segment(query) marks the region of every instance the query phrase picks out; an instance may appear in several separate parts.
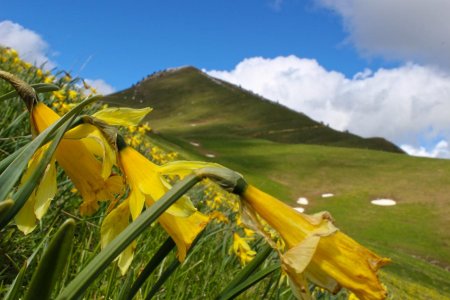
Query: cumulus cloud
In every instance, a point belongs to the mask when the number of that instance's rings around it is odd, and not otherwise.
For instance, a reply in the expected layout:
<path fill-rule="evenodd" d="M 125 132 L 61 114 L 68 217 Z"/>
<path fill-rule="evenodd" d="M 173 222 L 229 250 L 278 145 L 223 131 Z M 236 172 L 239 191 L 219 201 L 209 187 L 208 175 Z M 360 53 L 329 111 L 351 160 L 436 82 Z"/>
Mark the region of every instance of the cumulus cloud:
<path fill-rule="evenodd" d="M 0 22 L 0 45 L 13 48 L 18 51 L 21 58 L 34 64 L 40 66 L 45 63 L 45 68 L 48 69 L 55 67 L 55 63 L 49 59 L 47 55 L 49 48 L 47 44 L 40 35 L 31 30 L 25 28 L 19 24 L 7 20 Z"/>
<path fill-rule="evenodd" d="M 302 112 L 339 130 L 347 130 L 366 137 L 382 136 L 400 145 L 410 145 L 417 148 L 425 141 L 435 141 L 438 136 L 450 142 L 450 75 L 433 68 L 414 64 L 407 64 L 393 69 L 365 70 L 350 78 L 339 72 L 327 70 L 315 60 L 289 56 L 269 59 L 259 57 L 249 58 L 242 61 L 231 71 L 210 70 L 206 72 L 211 76 L 219 78 L 241 86 L 267 98 L 278 102 L 297 111 Z"/>
<path fill-rule="evenodd" d="M 450 158 L 450 150 L 448 142 L 444 140 L 442 140 L 436 144 L 432 149 L 428 150 L 424 147 L 422 146 L 416 147 L 409 145 L 402 145 L 401 148 L 407 153 L 414 156 L 431 157 L 438 158 L 436 157 L 443 158 Z"/>
<path fill-rule="evenodd" d="M 21 25 L 8 20 L 0 22 L 0 45 L 13 48 L 17 50 L 22 59 L 38 66 L 40 66 L 45 63 L 45 69 L 53 69 L 57 64 L 48 58 L 47 54 L 50 48 L 47 42 L 37 33 L 29 29 L 25 28 Z M 115 89 L 102 79 L 86 79 L 85 81 L 91 86 L 95 88 L 99 93 L 105 95 L 113 93 Z M 82 70 L 89 61 L 91 60 L 92 56 L 90 56 L 80 69 Z"/>
<path fill-rule="evenodd" d="M 90 86 L 96 89 L 99 94 L 105 95 L 112 94 L 114 91 L 115 93 L 115 88 L 103 80 L 101 79 L 94 79 L 96 80 L 89 79 L 85 79 L 85 82 Z"/>
<path fill-rule="evenodd" d="M 349 33 L 349 40 L 363 53 L 369 55 L 382 55 L 386 58 L 417 61 L 422 63 L 440 65 L 450 70 L 450 22 L 450 1 L 444 0 L 381 0 L 371 1 L 349 0 L 315 0 L 321 5 L 334 11 L 343 18 L 344 25 Z"/>

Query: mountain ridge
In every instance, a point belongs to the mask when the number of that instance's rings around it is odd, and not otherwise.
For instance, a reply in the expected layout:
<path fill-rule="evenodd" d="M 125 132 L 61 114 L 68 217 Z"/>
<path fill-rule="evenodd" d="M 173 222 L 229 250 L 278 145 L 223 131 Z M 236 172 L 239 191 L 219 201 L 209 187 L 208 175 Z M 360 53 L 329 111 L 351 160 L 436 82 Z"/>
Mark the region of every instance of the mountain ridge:
<path fill-rule="evenodd" d="M 399 147 L 381 137 L 363 138 L 349 132 L 343 132 L 335 130 L 320 122 L 315 121 L 303 113 L 294 110 L 235 85 L 213 77 L 192 66 L 183 66 L 153 73 L 129 88 L 105 97 L 105 102 L 121 106 L 129 105 L 134 107 L 151 106 L 155 110 L 147 120 L 157 132 L 168 132 L 189 138 L 194 138 L 199 135 L 218 134 L 213 130 L 219 130 L 220 134 L 254 138 L 260 138 L 283 143 L 298 143 L 369 149 L 400 153 L 404 153 Z M 189 124 L 191 130 L 179 129 Z M 169 117 L 173 122 L 166 121 Z"/>

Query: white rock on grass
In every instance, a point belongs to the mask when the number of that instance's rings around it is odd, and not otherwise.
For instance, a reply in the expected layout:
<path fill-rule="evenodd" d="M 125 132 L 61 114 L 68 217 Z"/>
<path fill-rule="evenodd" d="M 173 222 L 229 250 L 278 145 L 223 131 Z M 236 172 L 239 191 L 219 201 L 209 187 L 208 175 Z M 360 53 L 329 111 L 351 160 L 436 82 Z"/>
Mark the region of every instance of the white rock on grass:
<path fill-rule="evenodd" d="M 309 203 L 308 199 L 304 197 L 300 197 L 299 199 L 298 197 L 297 204 L 304 205 L 308 205 Z"/>
<path fill-rule="evenodd" d="M 214 156 L 216 155 L 209 153 L 208 153 L 204 155 L 207 157 L 212 158 L 216 157 Z"/>
<path fill-rule="evenodd" d="M 299 211 L 297 212 L 303 213 L 305 209 L 302 207 L 294 207 L 294 210 Z"/>
<path fill-rule="evenodd" d="M 329 198 L 334 196 L 334 194 L 330 193 L 324 193 L 323 195 L 322 193 L 322 198 Z"/>
<path fill-rule="evenodd" d="M 396 205 L 396 201 L 391 199 L 376 199 L 371 201 L 372 204 L 380 206 L 392 206 Z"/>
<path fill-rule="evenodd" d="M 201 145 L 199 143 L 195 142 L 190 142 L 190 144 L 196 147 L 199 147 Z"/>

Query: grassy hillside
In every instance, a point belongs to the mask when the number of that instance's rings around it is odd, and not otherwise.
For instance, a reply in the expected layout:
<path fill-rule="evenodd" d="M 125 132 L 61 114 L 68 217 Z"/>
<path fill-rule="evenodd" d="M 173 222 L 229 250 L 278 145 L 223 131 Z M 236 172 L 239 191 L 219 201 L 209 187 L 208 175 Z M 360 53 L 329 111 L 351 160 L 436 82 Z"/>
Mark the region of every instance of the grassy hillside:
<path fill-rule="evenodd" d="M 154 129 L 153 140 L 161 146 L 178 152 L 187 159 L 215 161 L 241 172 L 249 181 L 290 204 L 298 206 L 295 202 L 300 197 L 307 197 L 311 203 L 306 208 L 307 214 L 327 210 L 335 217 L 337 226 L 368 247 L 393 259 L 393 263 L 385 268 L 382 274 L 383 279 L 393 294 L 393 299 L 450 299 L 450 231 L 450 161 L 411 157 L 400 153 L 397 147 L 383 139 L 365 139 L 346 133 L 337 132 L 304 116 L 251 94 L 231 85 L 214 81 L 191 67 L 176 71 L 155 75 L 132 88 L 108 97 L 107 101 L 122 105 L 151 106 L 155 109 L 150 115 L 149 121 Z M 377 198 L 391 198 L 397 201 L 397 205 L 390 207 L 373 206 L 370 201 Z M 333 193 L 335 197 L 321 198 L 323 193 Z M 387 151 L 378 151 L 356 148 L 367 148 Z"/>
<path fill-rule="evenodd" d="M 209 160 L 221 163 L 244 174 L 249 181 L 294 206 L 298 206 L 295 202 L 300 197 L 307 197 L 311 203 L 306 208 L 307 214 L 325 210 L 330 211 L 336 221 L 337 226 L 360 242 L 382 254 L 393 259 L 393 263 L 384 269 L 383 277 L 387 285 L 396 295 L 395 299 L 443 299 L 450 296 L 450 233 L 448 229 L 450 225 L 449 192 L 450 182 L 450 161 L 444 160 L 411 157 L 404 155 L 377 151 L 308 145 L 290 145 L 255 139 L 209 138 L 191 143 L 172 136 L 152 134 L 152 138 L 162 146 L 179 152 L 189 159 Z M 397 200 L 397 205 L 390 207 L 373 206 L 370 201 L 377 198 L 391 198 Z M 333 193 L 335 197 L 327 198 L 320 197 L 325 193 Z"/>
<path fill-rule="evenodd" d="M 186 67 L 170 71 L 157 73 L 142 81 L 131 88 L 110 96 L 106 97 L 105 101 L 119 105 L 143 106 L 148 105 L 154 108 L 154 112 L 149 120 L 150 124 L 160 132 L 173 134 L 188 139 L 193 139 L 197 137 L 214 136 L 219 132 L 221 136 L 227 135 L 232 137 L 241 136 L 266 139 L 286 143 L 300 143 L 374 149 L 395 152 L 402 152 L 398 147 L 381 138 L 364 139 L 350 133 L 336 131 L 323 124 L 316 122 L 305 115 L 291 110 L 283 106 L 262 98 L 238 87 L 210 77 L 193 67 Z"/>

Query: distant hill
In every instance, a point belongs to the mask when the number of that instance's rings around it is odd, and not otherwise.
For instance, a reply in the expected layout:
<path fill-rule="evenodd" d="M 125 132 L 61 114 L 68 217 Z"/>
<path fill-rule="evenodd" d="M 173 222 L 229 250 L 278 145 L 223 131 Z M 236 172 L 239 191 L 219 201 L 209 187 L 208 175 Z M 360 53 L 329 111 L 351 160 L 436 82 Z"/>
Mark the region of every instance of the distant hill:
<path fill-rule="evenodd" d="M 148 120 L 156 132 L 173 135 L 188 140 L 194 140 L 199 137 L 218 136 L 242 137 L 264 139 L 277 142 L 294 144 L 298 143 L 379 150 L 398 153 L 404 153 L 399 147 L 382 138 L 363 138 L 348 132 L 337 131 L 322 123 L 316 122 L 307 116 L 234 85 L 212 77 L 193 67 L 182 67 L 155 73 L 130 88 L 106 97 L 105 102 L 121 106 L 131 106 L 135 107 L 150 106 L 154 108 Z"/>

